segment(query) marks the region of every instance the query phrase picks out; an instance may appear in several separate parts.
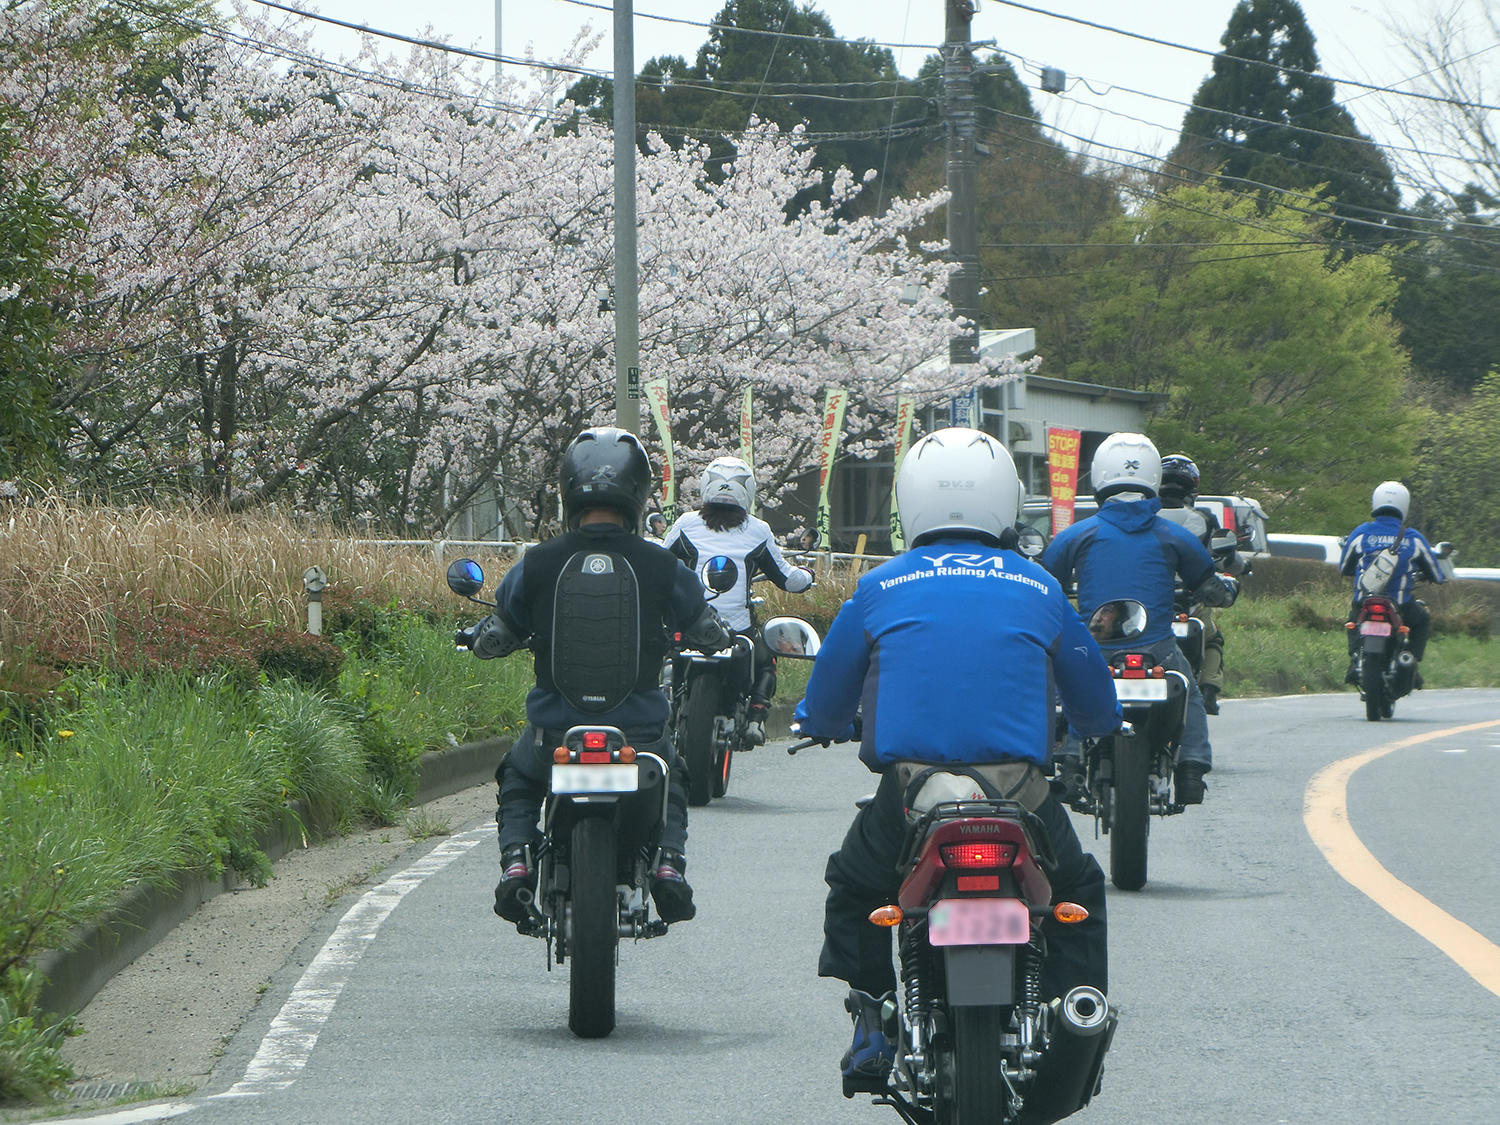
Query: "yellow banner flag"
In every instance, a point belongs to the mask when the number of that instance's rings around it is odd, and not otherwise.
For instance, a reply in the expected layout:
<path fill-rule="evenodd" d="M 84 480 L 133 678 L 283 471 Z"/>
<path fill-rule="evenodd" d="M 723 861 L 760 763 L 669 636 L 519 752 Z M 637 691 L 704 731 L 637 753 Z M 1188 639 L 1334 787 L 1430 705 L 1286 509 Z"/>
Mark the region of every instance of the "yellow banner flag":
<path fill-rule="evenodd" d="M 831 474 L 849 392 L 841 388 L 830 388 L 825 395 L 825 405 L 823 415 L 823 430 L 821 443 L 819 487 L 820 491 L 817 525 L 823 548 L 831 550 L 829 492 Z"/>
<path fill-rule="evenodd" d="M 747 385 L 743 395 L 740 422 L 740 456 L 754 472 L 753 443 L 752 389 Z M 752 498 L 751 511 L 756 507 Z"/>
<path fill-rule="evenodd" d="M 890 537 L 892 554 L 905 550 L 905 544 L 898 511 L 894 483 L 894 474 L 898 474 L 903 460 L 909 446 L 914 414 L 914 403 L 910 396 L 903 395 L 898 398 L 896 413 L 896 434 L 893 463 L 893 483 L 890 510 Z"/>
<path fill-rule="evenodd" d="M 642 383 L 642 388 L 658 431 L 663 450 L 662 489 L 662 513 L 669 527 L 675 521 L 676 513 L 675 456 L 669 421 L 669 399 L 668 382 L 666 378 L 659 378 Z"/>

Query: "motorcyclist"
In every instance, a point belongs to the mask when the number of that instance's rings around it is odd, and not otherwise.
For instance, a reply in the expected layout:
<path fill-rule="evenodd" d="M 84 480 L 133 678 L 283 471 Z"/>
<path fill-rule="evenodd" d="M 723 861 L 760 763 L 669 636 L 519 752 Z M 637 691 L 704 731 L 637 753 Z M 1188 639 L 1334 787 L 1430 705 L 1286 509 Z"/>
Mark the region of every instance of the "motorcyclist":
<path fill-rule="evenodd" d="M 1447 579 L 1431 545 L 1418 530 L 1405 526 L 1410 507 L 1410 491 L 1398 481 L 1384 481 L 1373 490 L 1371 502 L 1372 518 L 1351 531 L 1345 539 L 1339 572 L 1354 579 L 1349 621 L 1354 621 L 1368 585 L 1377 585 L 1375 574 L 1367 574 L 1380 556 L 1395 546 L 1394 564 L 1380 591 L 1396 602 L 1402 623 L 1409 627 L 1410 650 L 1418 661 L 1422 661 L 1431 627 L 1431 617 L 1425 605 L 1413 595 L 1418 576 L 1439 584 Z M 1350 661 L 1345 682 L 1358 686 L 1357 632 L 1347 630 Z M 1413 682 L 1418 689 L 1424 685 L 1419 670 Z"/>
<path fill-rule="evenodd" d="M 1213 556 L 1220 571 L 1239 577 L 1249 572 L 1249 565 L 1232 546 L 1216 551 L 1212 542 L 1223 533 L 1215 515 L 1208 509 L 1195 507 L 1200 485 L 1201 473 L 1194 461 L 1185 454 L 1173 454 L 1162 457 L 1162 474 L 1159 491 L 1162 517 L 1181 524 L 1196 535 Z M 1197 678 L 1206 714 L 1220 714 L 1218 699 L 1223 687 L 1223 661 L 1224 637 L 1209 606 L 1196 606 L 1194 614 L 1203 624 L 1203 655 Z"/>
<path fill-rule="evenodd" d="M 636 531 L 652 486 L 651 467 L 638 437 L 622 429 L 601 427 L 582 431 L 563 454 L 559 481 L 567 531 L 528 550 L 506 573 L 496 592 L 496 611 L 458 638 L 481 659 L 503 657 L 529 644 L 534 652 L 535 684 L 526 699 L 526 725 L 496 771 L 502 878 L 495 890 L 495 913 L 514 923 L 527 919 L 522 889 L 535 890 L 534 846 L 554 750 L 568 728 L 585 723 L 618 727 L 640 752 L 660 755 L 670 766 L 669 801 L 651 888 L 658 915 L 668 923 L 691 919 L 696 912 L 686 870 L 687 802 L 686 771 L 676 757 L 667 726 L 669 704 L 658 683 L 670 631 L 680 631 L 691 646 L 717 650 L 731 639 L 695 575 L 668 551 L 641 538 Z"/>
<path fill-rule="evenodd" d="M 949 763 L 984 778 L 985 790 L 1020 801 L 1042 818 L 1058 861 L 1049 874 L 1056 897 L 1084 904 L 1091 916 L 1076 928 L 1044 923 L 1050 949 L 1043 986 L 1049 998 L 1079 984 L 1107 987 L 1104 876 L 1095 859 L 1082 850 L 1069 818 L 1043 776 L 1053 715 L 1049 685 L 1055 685 L 1068 720 L 1083 736 L 1101 736 L 1117 729 L 1122 719 L 1111 677 L 1096 644 L 1055 580 L 1001 541 L 1013 534 L 1022 492 L 1012 459 L 1000 442 L 976 430 L 952 427 L 921 438 L 906 455 L 895 484 L 899 516 L 912 545 L 907 551 L 864 575 L 832 624 L 815 662 L 795 719 L 802 735 L 851 738 L 851 722 L 863 704 L 860 759 L 881 778 L 873 801 L 856 815 L 840 848 L 828 858 L 825 934 L 818 973 L 850 984 L 846 1006 L 855 1019 L 854 1039 L 840 1066 L 855 1089 L 883 1090 L 894 1049 L 882 1030 L 880 1009 L 895 987 L 890 931 L 867 923 L 870 910 L 893 901 L 901 883 L 896 865 L 905 830 L 906 787 L 913 764 Z"/>
<path fill-rule="evenodd" d="M 1171 628 L 1176 582 L 1179 577 L 1195 602 L 1214 607 L 1231 606 L 1238 594 L 1237 579 L 1217 572 L 1212 557 L 1194 533 L 1159 516 L 1162 461 L 1154 444 L 1141 433 L 1114 433 L 1098 446 L 1091 463 L 1091 478 L 1099 512 L 1061 531 L 1043 554 L 1042 565 L 1067 587 L 1076 583 L 1078 608 L 1086 615 L 1105 602 L 1125 598 L 1143 603 L 1148 614 L 1145 633 L 1127 643 L 1131 651 L 1148 651 L 1161 666 L 1181 671 L 1188 680 L 1188 706 L 1174 777 L 1177 800 L 1183 804 L 1201 804 L 1207 790 L 1202 776 L 1213 768 L 1203 699 L 1186 658 L 1180 652 Z M 1077 743 L 1070 741 L 1058 759 L 1070 801 L 1081 797 L 1086 787 Z M 1123 646 L 1105 646 L 1106 656 Z"/>
<path fill-rule="evenodd" d="M 764 724 L 776 686 L 775 659 L 753 626 L 750 604 L 751 585 L 757 573 L 763 573 L 780 589 L 799 594 L 812 586 L 815 577 L 810 569 L 788 565 L 765 522 L 750 514 L 757 486 L 750 466 L 739 457 L 725 456 L 714 459 L 703 473 L 700 486 L 703 506 L 678 518 L 666 535 L 664 545 L 694 571 L 701 572 L 711 559 L 727 557 L 734 563 L 738 578 L 732 587 L 713 598 L 713 604 L 728 627 L 752 640 L 751 696 L 745 736 L 750 745 L 762 745 L 765 740 Z"/>

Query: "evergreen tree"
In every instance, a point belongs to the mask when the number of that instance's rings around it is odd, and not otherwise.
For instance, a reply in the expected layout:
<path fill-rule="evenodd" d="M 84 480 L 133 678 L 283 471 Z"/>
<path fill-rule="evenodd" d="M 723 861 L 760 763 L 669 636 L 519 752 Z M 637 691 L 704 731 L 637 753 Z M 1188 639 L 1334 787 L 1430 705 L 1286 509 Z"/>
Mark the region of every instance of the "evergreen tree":
<path fill-rule="evenodd" d="M 1349 112 L 1335 100 L 1335 83 L 1320 74 L 1315 39 L 1296 0 L 1241 0 L 1232 14 L 1210 77 L 1199 87 L 1183 123 L 1180 139 L 1166 166 L 1165 177 L 1199 180 L 1216 175 L 1229 178 L 1223 187 L 1256 189 L 1260 185 L 1333 197 L 1340 238 L 1367 243 L 1389 240 L 1390 213 L 1398 212 L 1400 200 L 1391 169 L 1382 152 L 1357 127 Z"/>

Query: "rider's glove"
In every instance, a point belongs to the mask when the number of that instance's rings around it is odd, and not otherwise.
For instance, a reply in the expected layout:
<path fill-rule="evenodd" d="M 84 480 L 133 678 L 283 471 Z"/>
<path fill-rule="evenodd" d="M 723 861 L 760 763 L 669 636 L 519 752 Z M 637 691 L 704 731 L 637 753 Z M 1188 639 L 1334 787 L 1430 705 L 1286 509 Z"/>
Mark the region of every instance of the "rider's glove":
<path fill-rule="evenodd" d="M 464 629 L 460 629 L 455 632 L 454 641 L 456 647 L 462 649 L 467 649 L 472 650 L 477 625 Z"/>
<path fill-rule="evenodd" d="M 734 634 L 727 629 L 713 606 L 705 604 L 702 612 L 688 627 L 682 630 L 682 641 L 687 647 L 703 652 L 714 652 L 729 646 L 734 641 Z"/>
<path fill-rule="evenodd" d="M 476 657 L 486 659 L 505 657 L 526 646 L 526 639 L 520 636 L 498 615 L 492 614 L 484 619 L 475 627 L 472 642 L 470 646 Z"/>

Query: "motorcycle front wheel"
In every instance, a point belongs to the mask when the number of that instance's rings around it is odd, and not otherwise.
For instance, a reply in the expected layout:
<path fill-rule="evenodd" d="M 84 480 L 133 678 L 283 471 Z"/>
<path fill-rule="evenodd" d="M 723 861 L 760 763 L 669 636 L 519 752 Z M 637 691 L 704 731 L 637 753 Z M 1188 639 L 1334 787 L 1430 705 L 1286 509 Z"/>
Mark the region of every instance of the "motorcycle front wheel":
<path fill-rule="evenodd" d="M 1008 1093 L 998 1061 L 998 1050 L 1004 1040 L 1007 1008 L 991 1006 L 955 1006 L 950 1009 L 951 1029 L 951 1047 L 945 1060 L 948 1073 L 939 1081 L 936 1125 L 992 1125 L 1009 1117 Z"/>
<path fill-rule="evenodd" d="M 1150 751 L 1144 738 L 1118 738 L 1114 739 L 1113 772 L 1113 797 L 1111 810 L 1110 847 L 1111 882 L 1120 890 L 1138 890 L 1146 884 L 1150 807 Z"/>
<path fill-rule="evenodd" d="M 713 796 L 716 767 L 714 756 L 714 729 L 720 694 L 718 677 L 708 674 L 699 674 L 690 684 L 679 727 L 680 745 L 676 748 L 687 764 L 689 773 L 688 786 L 688 804 L 695 807 L 707 805 Z"/>
<path fill-rule="evenodd" d="M 582 1039 L 608 1036 L 615 1026 L 615 978 L 619 929 L 619 911 L 616 890 L 616 840 L 612 821 L 598 817 L 586 817 L 574 825 L 571 838 L 571 914 L 569 1002 L 569 1028 Z"/>

